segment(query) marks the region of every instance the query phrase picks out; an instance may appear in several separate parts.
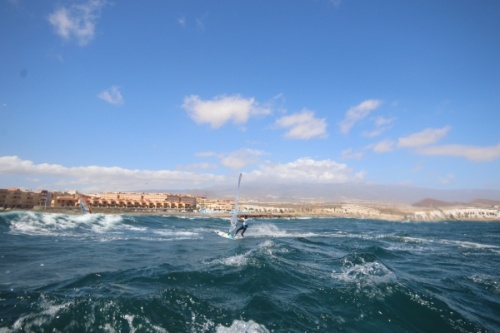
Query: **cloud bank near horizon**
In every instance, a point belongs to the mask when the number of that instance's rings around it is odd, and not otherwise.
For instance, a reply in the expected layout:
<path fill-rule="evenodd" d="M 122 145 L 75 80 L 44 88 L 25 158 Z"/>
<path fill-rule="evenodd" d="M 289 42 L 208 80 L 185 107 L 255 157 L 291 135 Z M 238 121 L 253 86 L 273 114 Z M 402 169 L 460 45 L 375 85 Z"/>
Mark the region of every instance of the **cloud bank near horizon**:
<path fill-rule="evenodd" d="M 41 163 L 37 164 L 29 160 L 24 160 L 16 156 L 2 156 L 0 160 L 0 175 L 23 177 L 32 181 L 32 188 L 42 189 L 43 188 L 69 190 L 74 189 L 97 192 L 102 191 L 126 191 L 139 190 L 147 188 L 182 189 L 197 188 L 204 188 L 215 185 L 230 185 L 234 183 L 234 179 L 229 175 L 219 175 L 212 173 L 175 170 L 148 170 L 128 169 L 119 167 L 91 166 L 68 167 L 56 164 Z M 365 175 L 363 171 L 355 172 L 346 165 L 329 160 L 321 160 L 317 161 L 310 158 L 300 158 L 295 161 L 281 164 L 268 162 L 264 162 L 253 170 L 245 173 L 245 177 L 249 182 L 258 183 L 316 183 L 327 184 L 363 181 Z"/>

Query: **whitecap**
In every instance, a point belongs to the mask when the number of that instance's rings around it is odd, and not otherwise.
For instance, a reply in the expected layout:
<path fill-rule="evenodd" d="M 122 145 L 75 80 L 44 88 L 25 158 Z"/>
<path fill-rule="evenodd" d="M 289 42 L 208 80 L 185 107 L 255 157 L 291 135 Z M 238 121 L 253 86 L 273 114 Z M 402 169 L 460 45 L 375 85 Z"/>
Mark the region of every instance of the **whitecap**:
<path fill-rule="evenodd" d="M 241 255 L 230 256 L 232 257 L 224 258 L 219 260 L 220 262 L 221 263 L 227 266 L 239 267 L 247 265 L 248 259 L 246 255 L 247 254 L 239 254 Z"/>
<path fill-rule="evenodd" d="M 467 278 L 476 284 L 477 284 L 484 287 L 489 290 L 494 294 L 499 295 L 500 293 L 500 281 L 498 277 L 482 274 L 475 274 Z"/>
<path fill-rule="evenodd" d="M 374 285 L 385 284 L 395 282 L 396 278 L 395 274 L 384 265 L 382 263 L 374 261 L 376 262 L 365 262 L 358 264 L 348 264 L 342 268 L 341 272 L 333 272 L 332 277 L 339 281 L 350 283 L 354 283 L 362 285 Z"/>
<path fill-rule="evenodd" d="M 234 332 L 241 333 L 269 333 L 270 331 L 263 325 L 259 324 L 252 320 L 246 321 L 238 320 L 234 320 L 231 326 L 227 327 L 219 324 L 216 328 L 216 333 L 230 333 Z"/>
<path fill-rule="evenodd" d="M 42 293 L 40 302 L 40 306 L 43 310 L 39 313 L 33 313 L 19 317 L 16 321 L 11 327 L 16 331 L 26 330 L 27 331 L 34 331 L 38 328 L 51 321 L 62 311 L 70 306 L 72 303 L 69 302 L 61 304 L 55 304 L 46 300 Z"/>
<path fill-rule="evenodd" d="M 262 243 L 244 253 L 224 258 L 217 259 L 207 263 L 210 264 L 222 264 L 226 266 L 239 267 L 246 266 L 249 262 L 249 258 L 252 258 L 252 254 L 255 252 L 266 253 L 272 256 L 272 252 L 271 250 L 275 243 L 271 240 L 267 240 Z"/>
<path fill-rule="evenodd" d="M 441 240 L 440 242 L 444 244 L 451 245 L 460 246 L 458 247 L 473 249 L 500 249 L 500 247 L 498 246 L 487 244 L 478 243 L 466 241 L 450 240 Z"/>
<path fill-rule="evenodd" d="M 198 232 L 187 231 L 167 230 L 154 230 L 153 233 L 162 237 L 172 239 L 181 240 L 198 239 L 202 238 Z"/>
<path fill-rule="evenodd" d="M 248 229 L 245 234 L 245 237 L 249 236 L 250 237 L 264 237 L 281 238 L 312 237 L 318 237 L 322 235 L 310 232 L 305 232 L 301 231 L 299 232 L 291 230 L 283 230 L 277 227 L 276 225 L 267 223 L 250 223 Z"/>

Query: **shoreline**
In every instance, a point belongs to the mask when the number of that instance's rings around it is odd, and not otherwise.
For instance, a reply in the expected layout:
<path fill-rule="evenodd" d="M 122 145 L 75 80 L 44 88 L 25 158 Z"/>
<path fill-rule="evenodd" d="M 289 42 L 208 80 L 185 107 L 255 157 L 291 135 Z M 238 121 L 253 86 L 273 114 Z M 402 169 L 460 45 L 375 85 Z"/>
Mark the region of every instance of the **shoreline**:
<path fill-rule="evenodd" d="M 336 208 L 320 206 L 302 211 L 290 211 L 242 212 L 238 214 L 249 218 L 274 219 L 338 218 L 359 219 L 368 219 L 395 222 L 451 222 L 455 221 L 468 222 L 500 222 L 500 209 L 496 208 L 461 207 L 431 208 L 409 207 L 389 207 L 385 205 L 376 206 L 372 205 L 362 205 L 346 204 L 336 206 Z M 172 211 L 153 209 L 144 209 L 140 210 L 117 208 L 93 208 L 93 214 L 118 215 L 149 215 L 208 218 L 229 218 L 233 215 L 228 212 L 213 212 L 207 213 L 184 211 Z M 76 208 L 37 208 L 32 209 L 18 209 L 0 210 L 0 213 L 19 212 L 27 212 L 57 214 L 81 215 L 81 210 Z"/>

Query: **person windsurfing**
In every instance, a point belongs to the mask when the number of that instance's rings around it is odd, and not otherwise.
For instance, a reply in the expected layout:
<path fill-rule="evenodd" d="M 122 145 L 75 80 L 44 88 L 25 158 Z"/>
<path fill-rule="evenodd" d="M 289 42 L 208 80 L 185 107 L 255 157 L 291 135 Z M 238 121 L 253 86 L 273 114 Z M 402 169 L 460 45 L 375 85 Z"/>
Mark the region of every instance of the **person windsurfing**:
<path fill-rule="evenodd" d="M 248 227 L 247 219 L 245 218 L 239 218 L 239 222 L 243 224 L 236 230 L 234 236 L 235 238 L 240 230 L 241 232 L 241 236 L 244 237 L 244 234 Z"/>

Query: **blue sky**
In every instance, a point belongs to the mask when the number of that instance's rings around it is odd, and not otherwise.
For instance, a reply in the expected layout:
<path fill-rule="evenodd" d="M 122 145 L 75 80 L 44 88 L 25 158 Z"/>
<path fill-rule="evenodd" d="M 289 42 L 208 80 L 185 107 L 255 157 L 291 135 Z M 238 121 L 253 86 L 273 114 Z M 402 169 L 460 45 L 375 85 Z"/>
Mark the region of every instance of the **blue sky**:
<path fill-rule="evenodd" d="M 255 183 L 343 183 L 400 184 L 441 189 L 500 189 L 500 1 L 434 0 L 411 1 L 307 0 L 244 1 L 240 0 L 112 1 L 106 0 L 56 1 L 0 0 L 0 187 L 94 191 L 128 191 L 146 189 L 188 189 L 235 183 L 239 172 L 245 173 L 244 181 Z"/>

